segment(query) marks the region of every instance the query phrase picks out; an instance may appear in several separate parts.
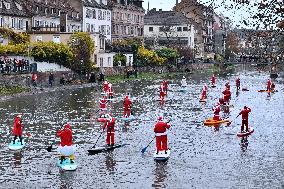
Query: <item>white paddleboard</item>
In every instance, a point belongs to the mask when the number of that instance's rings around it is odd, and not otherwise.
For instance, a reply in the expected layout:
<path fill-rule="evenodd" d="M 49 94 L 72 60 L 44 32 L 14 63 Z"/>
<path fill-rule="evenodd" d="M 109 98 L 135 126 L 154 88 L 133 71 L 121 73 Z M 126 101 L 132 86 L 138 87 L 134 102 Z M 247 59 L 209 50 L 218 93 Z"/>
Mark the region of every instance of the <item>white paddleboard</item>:
<path fill-rule="evenodd" d="M 163 151 L 159 151 L 159 152 L 157 155 L 156 151 L 153 156 L 154 158 L 154 160 L 159 161 L 165 161 L 169 159 L 170 155 L 170 151 L 168 148 L 167 153 L 166 155 L 164 149 Z"/>
<path fill-rule="evenodd" d="M 125 117 L 119 118 L 120 120 L 125 121 L 131 121 L 137 119 L 133 116 L 129 116 L 131 117 Z"/>
<path fill-rule="evenodd" d="M 12 150 L 18 150 L 22 149 L 25 145 L 24 139 L 22 139 L 22 144 L 23 144 L 22 146 L 19 139 L 16 139 L 15 143 L 14 145 L 12 140 L 11 142 L 8 146 L 9 149 Z"/>
<path fill-rule="evenodd" d="M 75 163 L 71 163 L 69 158 L 67 158 L 61 163 L 63 164 L 60 164 L 61 160 L 58 160 L 57 165 L 57 166 L 66 171 L 74 171 L 76 170 L 78 165 L 77 165 L 75 161 L 73 162 Z"/>

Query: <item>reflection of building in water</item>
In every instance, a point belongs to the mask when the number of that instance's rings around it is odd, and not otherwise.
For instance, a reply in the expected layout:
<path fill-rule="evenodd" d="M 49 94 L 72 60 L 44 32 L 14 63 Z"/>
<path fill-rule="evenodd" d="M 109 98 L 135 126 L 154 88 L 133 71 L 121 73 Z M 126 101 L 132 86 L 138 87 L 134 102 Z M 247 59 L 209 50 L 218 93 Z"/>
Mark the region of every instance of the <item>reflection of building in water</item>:
<path fill-rule="evenodd" d="M 167 169 L 168 169 L 167 162 L 156 162 L 156 167 L 154 171 L 155 178 L 154 180 L 154 184 L 153 182 L 152 187 L 158 188 L 162 187 L 161 188 L 165 187 L 165 179 L 166 179 L 168 174 Z"/>
<path fill-rule="evenodd" d="M 113 158 L 113 155 L 111 151 L 110 153 L 106 155 L 106 157 L 105 161 L 107 170 L 112 174 L 113 174 L 115 170 L 116 162 Z"/>
<path fill-rule="evenodd" d="M 122 128 L 122 132 L 127 132 L 130 126 L 130 122 L 126 122 L 128 121 L 124 122 L 124 127 Z"/>
<path fill-rule="evenodd" d="M 22 165 L 21 164 L 21 158 L 23 157 L 21 152 L 15 152 L 14 154 L 14 158 L 15 162 L 14 163 L 15 167 Z"/>

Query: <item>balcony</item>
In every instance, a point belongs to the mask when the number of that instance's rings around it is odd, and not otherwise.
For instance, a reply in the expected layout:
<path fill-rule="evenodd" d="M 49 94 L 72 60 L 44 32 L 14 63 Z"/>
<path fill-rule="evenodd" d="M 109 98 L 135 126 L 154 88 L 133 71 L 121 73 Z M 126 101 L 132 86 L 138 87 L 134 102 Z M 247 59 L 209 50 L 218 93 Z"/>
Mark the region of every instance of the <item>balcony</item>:
<path fill-rule="evenodd" d="M 61 32 L 60 27 L 61 26 L 53 27 L 49 27 L 40 26 L 36 27 L 33 27 L 29 28 L 27 32 L 30 34 L 50 34 L 59 33 Z"/>

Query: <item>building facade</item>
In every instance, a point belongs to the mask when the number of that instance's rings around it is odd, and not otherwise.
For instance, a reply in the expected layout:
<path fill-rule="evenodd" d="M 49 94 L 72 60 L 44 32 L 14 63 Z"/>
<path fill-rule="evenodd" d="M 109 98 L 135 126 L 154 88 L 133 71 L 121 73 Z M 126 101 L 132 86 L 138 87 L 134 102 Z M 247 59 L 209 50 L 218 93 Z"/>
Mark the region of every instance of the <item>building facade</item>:
<path fill-rule="evenodd" d="M 135 38 L 139 38 L 143 39 L 144 27 L 144 14 L 145 10 L 142 7 L 142 1 L 140 0 L 134 0 L 130 1 L 124 0 L 109 0 L 111 9 L 112 9 L 112 41 L 124 39 Z"/>
<path fill-rule="evenodd" d="M 172 11 L 161 11 L 163 10 L 156 11 L 156 9 L 152 9 L 152 10 L 148 12 L 145 16 L 144 23 L 144 40 L 145 44 L 152 46 L 180 46 L 189 47 L 193 49 L 195 45 L 194 41 L 195 23 L 182 14 Z"/>
<path fill-rule="evenodd" d="M 174 11 L 184 14 L 186 17 L 191 19 L 197 23 L 197 26 L 195 30 L 195 56 L 198 57 L 212 57 L 213 49 L 213 28 L 214 18 L 213 16 L 214 12 L 212 7 L 208 7 L 204 5 L 199 3 L 195 0 L 181 0 L 181 2 L 176 1 L 177 3 L 175 7 L 174 6 Z"/>
<path fill-rule="evenodd" d="M 31 20 L 31 16 L 28 11 L 25 5 L 22 1 L 18 0 L 7 0 L 3 1 L 0 1 L 0 27 L 7 28 L 11 29 L 17 32 L 23 32 L 27 31 L 28 27 L 30 26 Z"/>

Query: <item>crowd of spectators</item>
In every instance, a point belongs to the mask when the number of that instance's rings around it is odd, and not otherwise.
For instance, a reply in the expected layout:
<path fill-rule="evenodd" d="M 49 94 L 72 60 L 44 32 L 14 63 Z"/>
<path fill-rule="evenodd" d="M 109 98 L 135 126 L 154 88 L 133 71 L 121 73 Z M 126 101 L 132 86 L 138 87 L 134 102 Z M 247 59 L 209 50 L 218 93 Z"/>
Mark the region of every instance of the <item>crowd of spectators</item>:
<path fill-rule="evenodd" d="M 21 59 L 20 60 L 15 58 L 14 59 L 8 58 L 0 58 L 0 72 L 3 73 L 7 73 L 24 72 L 29 72 L 31 71 L 30 67 L 30 63 L 29 60 Z"/>

